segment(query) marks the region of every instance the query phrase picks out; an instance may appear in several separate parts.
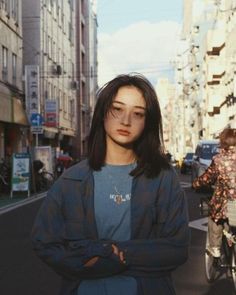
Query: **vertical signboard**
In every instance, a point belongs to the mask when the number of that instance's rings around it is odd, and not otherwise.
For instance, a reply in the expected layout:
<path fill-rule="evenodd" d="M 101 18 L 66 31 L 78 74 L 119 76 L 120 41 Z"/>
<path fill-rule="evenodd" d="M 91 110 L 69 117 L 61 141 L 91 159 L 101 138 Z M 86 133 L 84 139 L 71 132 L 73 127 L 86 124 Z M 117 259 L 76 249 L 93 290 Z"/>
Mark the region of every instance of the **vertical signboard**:
<path fill-rule="evenodd" d="M 53 154 L 51 146 L 36 146 L 34 149 L 34 156 L 35 160 L 40 160 L 42 161 L 44 165 L 46 170 L 49 172 L 53 173 L 53 158 L 52 160 Z"/>
<path fill-rule="evenodd" d="M 12 175 L 12 179 L 11 198 L 12 198 L 14 190 L 15 191 L 28 191 L 28 197 L 30 194 L 30 158 L 29 154 L 25 153 L 16 153 L 14 154 L 13 155 L 13 160 Z"/>
<path fill-rule="evenodd" d="M 37 113 L 40 113 L 40 99 L 39 72 L 39 66 L 37 65 L 26 65 L 25 68 L 25 84 L 26 104 L 27 112 L 30 118 L 31 114 Z"/>
<path fill-rule="evenodd" d="M 44 125 L 48 127 L 58 127 L 58 104 L 57 100 L 51 100 L 47 99 L 45 102 L 45 121 Z"/>

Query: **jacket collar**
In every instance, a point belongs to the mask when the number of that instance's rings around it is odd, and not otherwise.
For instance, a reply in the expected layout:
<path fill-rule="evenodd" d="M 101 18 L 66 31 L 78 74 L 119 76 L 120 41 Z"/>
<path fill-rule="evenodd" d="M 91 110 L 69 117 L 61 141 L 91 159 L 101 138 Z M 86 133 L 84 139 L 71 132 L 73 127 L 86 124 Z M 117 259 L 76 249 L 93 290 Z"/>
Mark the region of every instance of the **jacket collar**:
<path fill-rule="evenodd" d="M 82 161 L 68 169 L 63 173 L 62 178 L 67 179 L 82 181 L 83 180 L 90 174 L 92 170 L 91 170 L 88 164 L 88 160 L 84 160 Z"/>

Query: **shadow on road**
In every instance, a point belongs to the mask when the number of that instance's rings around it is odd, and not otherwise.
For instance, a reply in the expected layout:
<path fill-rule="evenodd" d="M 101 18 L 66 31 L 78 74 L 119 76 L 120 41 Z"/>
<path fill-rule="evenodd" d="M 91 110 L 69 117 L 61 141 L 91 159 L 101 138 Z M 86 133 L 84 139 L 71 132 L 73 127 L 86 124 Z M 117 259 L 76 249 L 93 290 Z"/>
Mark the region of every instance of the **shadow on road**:
<path fill-rule="evenodd" d="M 230 295 L 234 295 L 236 294 L 233 289 L 233 284 L 231 280 L 224 278 L 217 280 L 213 282 L 210 286 L 208 291 L 203 294 L 204 295 L 220 295 L 225 294 Z M 227 294 L 226 292 L 227 289 Z M 231 292 L 229 291 L 232 290 Z"/>

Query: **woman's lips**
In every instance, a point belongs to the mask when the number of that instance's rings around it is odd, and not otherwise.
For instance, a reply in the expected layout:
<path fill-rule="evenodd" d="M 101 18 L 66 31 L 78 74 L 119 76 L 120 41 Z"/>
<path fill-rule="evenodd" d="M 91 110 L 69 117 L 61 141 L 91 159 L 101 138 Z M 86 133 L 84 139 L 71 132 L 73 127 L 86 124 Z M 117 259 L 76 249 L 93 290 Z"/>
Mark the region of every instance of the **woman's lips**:
<path fill-rule="evenodd" d="M 126 130 L 118 129 L 117 132 L 121 135 L 126 136 L 130 135 L 130 132 Z"/>

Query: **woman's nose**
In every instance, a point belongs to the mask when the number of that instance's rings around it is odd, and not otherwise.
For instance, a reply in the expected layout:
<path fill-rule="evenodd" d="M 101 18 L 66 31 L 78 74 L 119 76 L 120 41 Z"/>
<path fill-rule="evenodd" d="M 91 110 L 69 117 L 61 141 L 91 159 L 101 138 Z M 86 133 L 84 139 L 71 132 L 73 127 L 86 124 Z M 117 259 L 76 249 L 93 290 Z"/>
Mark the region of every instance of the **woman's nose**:
<path fill-rule="evenodd" d="M 124 112 L 121 118 L 121 123 L 124 125 L 131 125 L 131 113 L 127 111 L 125 112 Z"/>

